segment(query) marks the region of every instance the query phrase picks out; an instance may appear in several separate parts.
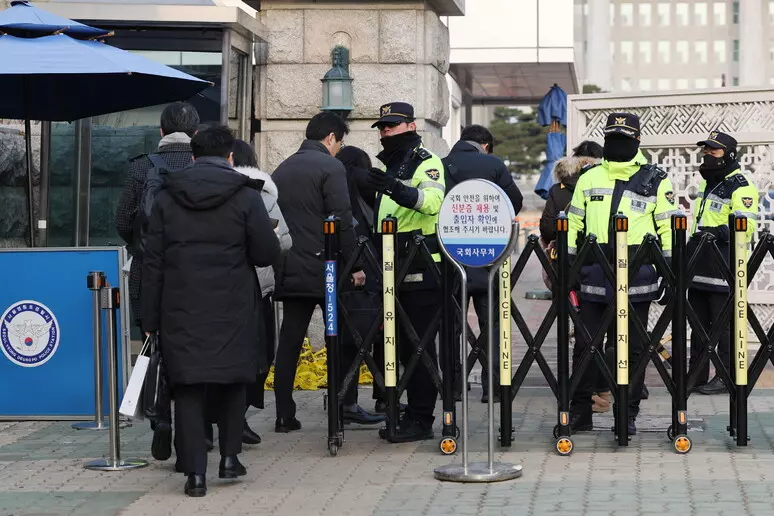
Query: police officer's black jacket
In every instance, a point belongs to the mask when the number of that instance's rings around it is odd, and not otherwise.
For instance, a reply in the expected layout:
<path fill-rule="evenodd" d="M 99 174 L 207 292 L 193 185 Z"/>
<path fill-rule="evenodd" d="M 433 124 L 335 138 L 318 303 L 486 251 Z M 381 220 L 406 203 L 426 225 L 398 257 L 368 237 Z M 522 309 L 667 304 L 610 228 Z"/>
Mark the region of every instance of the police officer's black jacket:
<path fill-rule="evenodd" d="M 473 179 L 483 179 L 493 182 L 503 189 L 513 205 L 516 215 L 520 212 L 523 201 L 523 197 L 518 187 L 515 183 L 507 167 L 501 159 L 495 156 L 483 153 L 471 143 L 464 141 L 459 141 L 452 148 L 449 155 L 442 160 L 445 165 L 447 175 L 446 180 L 446 188 L 447 192 L 456 185 L 466 180 Z M 482 268 L 467 268 L 469 293 L 482 293 L 487 291 L 487 271 Z"/>

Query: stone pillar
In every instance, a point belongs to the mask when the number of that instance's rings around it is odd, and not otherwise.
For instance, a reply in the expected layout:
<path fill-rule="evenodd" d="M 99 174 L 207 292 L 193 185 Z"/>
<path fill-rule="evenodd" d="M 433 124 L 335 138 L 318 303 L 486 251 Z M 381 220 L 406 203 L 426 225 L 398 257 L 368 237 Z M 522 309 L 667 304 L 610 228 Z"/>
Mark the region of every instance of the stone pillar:
<path fill-rule="evenodd" d="M 765 64 L 767 60 L 764 52 L 765 48 L 764 37 L 764 23 L 769 26 L 768 12 L 764 8 L 764 2 L 760 0 L 745 0 L 740 3 L 740 44 L 739 85 L 751 87 L 765 86 L 767 68 Z"/>
<path fill-rule="evenodd" d="M 346 139 L 346 143 L 364 148 L 373 158 L 380 148 L 378 133 L 369 127 L 378 116 L 379 105 L 393 101 L 407 101 L 415 107 L 418 129 L 428 148 L 444 156 L 449 149 L 440 132 L 449 119 L 449 91 L 446 79 L 449 63 L 449 45 L 448 30 L 434 11 L 415 8 L 399 8 L 392 4 L 362 2 L 342 8 L 309 2 L 286 3 L 269 0 L 261 3 L 261 21 L 271 30 L 267 47 L 260 59 L 256 72 L 256 118 L 261 119 L 261 132 L 255 136 L 261 167 L 271 173 L 282 160 L 297 150 L 309 119 L 320 110 L 322 99 L 322 77 L 331 67 L 331 51 L 335 45 L 345 45 L 350 51 L 350 74 L 353 78 L 353 111 L 349 117 L 351 133 Z"/>
<path fill-rule="evenodd" d="M 588 19 L 587 32 L 588 42 L 587 51 L 585 56 L 586 84 L 593 84 L 605 91 L 613 91 L 612 82 L 612 63 L 610 49 L 611 30 L 610 25 L 610 0 L 588 0 Z"/>

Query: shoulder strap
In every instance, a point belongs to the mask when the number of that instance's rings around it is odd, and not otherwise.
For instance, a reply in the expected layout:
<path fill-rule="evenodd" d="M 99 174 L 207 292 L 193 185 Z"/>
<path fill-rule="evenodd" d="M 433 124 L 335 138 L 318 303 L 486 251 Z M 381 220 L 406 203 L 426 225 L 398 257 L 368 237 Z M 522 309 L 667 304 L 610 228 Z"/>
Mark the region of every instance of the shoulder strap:
<path fill-rule="evenodd" d="M 424 161 L 430 159 L 433 155 L 426 149 L 422 147 L 418 147 L 415 151 L 415 155 L 421 160 L 419 161 Z"/>
<path fill-rule="evenodd" d="M 157 153 L 152 153 L 147 156 L 152 163 L 154 168 L 161 169 L 167 169 L 168 167 L 166 161 L 163 156 Z"/>

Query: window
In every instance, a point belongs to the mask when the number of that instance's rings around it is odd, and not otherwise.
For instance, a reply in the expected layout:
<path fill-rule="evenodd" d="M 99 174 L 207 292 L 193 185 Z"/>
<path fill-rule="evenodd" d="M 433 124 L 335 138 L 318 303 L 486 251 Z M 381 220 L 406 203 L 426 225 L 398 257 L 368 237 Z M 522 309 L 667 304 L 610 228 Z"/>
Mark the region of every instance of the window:
<path fill-rule="evenodd" d="M 633 4 L 629 3 L 622 3 L 620 6 L 621 25 L 626 26 L 633 26 Z"/>
<path fill-rule="evenodd" d="M 706 41 L 694 41 L 694 48 L 696 56 L 698 62 L 702 64 L 706 64 L 708 59 L 708 46 Z"/>
<path fill-rule="evenodd" d="M 631 83 L 630 79 L 626 78 L 622 78 L 624 79 L 621 79 L 621 90 L 624 91 L 631 91 L 632 89 Z"/>
<path fill-rule="evenodd" d="M 658 79 L 658 90 L 669 90 L 671 87 L 671 83 L 670 79 Z"/>
<path fill-rule="evenodd" d="M 662 64 L 668 64 L 671 59 L 671 42 L 667 41 L 659 41 L 658 46 L 659 62 Z"/>
<path fill-rule="evenodd" d="M 700 89 L 704 89 L 708 88 L 708 80 L 704 78 L 699 78 L 695 79 L 695 88 Z"/>
<path fill-rule="evenodd" d="M 621 59 L 623 63 L 630 64 L 633 62 L 633 43 L 630 41 L 621 41 Z"/>
<path fill-rule="evenodd" d="M 732 60 L 735 62 L 739 62 L 740 44 L 739 40 L 733 40 L 733 53 Z"/>
<path fill-rule="evenodd" d="M 676 14 L 677 24 L 684 27 L 688 26 L 689 20 L 689 4 L 682 2 L 675 4 L 676 10 Z"/>
<path fill-rule="evenodd" d="M 717 88 L 721 88 L 723 85 L 723 79 L 722 77 L 720 78 L 714 78 L 713 81 L 713 87 Z"/>
<path fill-rule="evenodd" d="M 696 20 L 695 23 L 699 26 L 706 26 L 707 24 L 708 11 L 707 10 L 707 3 L 695 3 L 694 6 L 694 12 Z"/>
<path fill-rule="evenodd" d="M 687 63 L 689 59 L 688 50 L 688 41 L 676 41 L 676 53 L 678 56 L 677 62 L 681 63 Z"/>
<path fill-rule="evenodd" d="M 651 25 L 651 20 L 652 8 L 651 4 L 647 3 L 642 3 L 644 4 L 639 4 L 639 25 L 647 27 Z"/>
<path fill-rule="evenodd" d="M 717 2 L 713 4 L 713 8 L 714 24 L 717 26 L 722 26 L 726 25 L 726 3 L 719 3 Z"/>
<path fill-rule="evenodd" d="M 739 86 L 739 78 L 737 77 L 733 77 L 732 84 L 734 86 Z"/>
<path fill-rule="evenodd" d="M 611 2 L 609 6 L 610 25 L 612 26 L 615 25 L 615 6 L 616 5 Z"/>
<path fill-rule="evenodd" d="M 726 40 L 718 40 L 713 42 L 713 46 L 714 58 L 717 63 L 726 63 Z"/>
<path fill-rule="evenodd" d="M 660 26 L 670 26 L 671 3 L 658 3 L 657 6 L 658 18 Z"/>
<path fill-rule="evenodd" d="M 677 79 L 676 82 L 676 88 L 682 90 L 688 89 L 688 80 L 686 79 Z"/>
<path fill-rule="evenodd" d="M 733 24 L 739 24 L 740 8 L 739 2 L 738 0 L 733 2 L 732 7 L 732 20 Z"/>
<path fill-rule="evenodd" d="M 639 57 L 640 61 L 644 64 L 650 64 L 652 60 L 652 45 L 650 41 L 639 41 Z"/>
<path fill-rule="evenodd" d="M 652 88 L 652 83 L 651 79 L 640 79 L 639 82 L 639 87 L 640 91 L 650 91 Z"/>

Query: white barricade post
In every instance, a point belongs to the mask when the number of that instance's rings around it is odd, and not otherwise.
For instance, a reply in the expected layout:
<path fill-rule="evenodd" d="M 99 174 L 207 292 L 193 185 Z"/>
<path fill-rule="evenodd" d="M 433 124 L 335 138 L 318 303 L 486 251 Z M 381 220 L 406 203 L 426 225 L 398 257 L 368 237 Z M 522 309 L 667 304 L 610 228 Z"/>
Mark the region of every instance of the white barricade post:
<path fill-rule="evenodd" d="M 487 268 L 489 277 L 488 286 L 488 306 L 493 310 L 495 305 L 493 284 L 503 262 L 511 256 L 518 237 L 513 207 L 503 190 L 493 183 L 479 178 L 460 183 L 449 191 L 441 207 L 437 229 L 440 246 L 446 258 L 454 264 L 462 276 L 462 296 L 461 300 L 462 322 L 461 356 L 463 372 L 467 372 L 467 337 L 466 320 L 468 307 L 465 267 Z M 434 474 L 437 480 L 459 482 L 492 482 L 508 480 L 520 477 L 522 473 L 521 465 L 494 462 L 494 406 L 493 373 L 488 375 L 488 462 L 468 463 L 468 408 L 467 375 L 463 373 L 462 398 L 462 465 L 453 464 L 436 468 Z M 489 316 L 487 357 L 490 362 L 495 352 L 493 324 L 494 311 Z"/>

